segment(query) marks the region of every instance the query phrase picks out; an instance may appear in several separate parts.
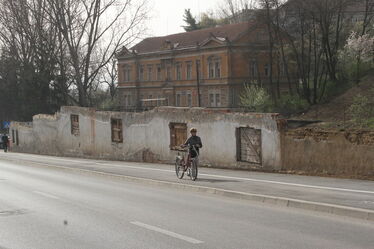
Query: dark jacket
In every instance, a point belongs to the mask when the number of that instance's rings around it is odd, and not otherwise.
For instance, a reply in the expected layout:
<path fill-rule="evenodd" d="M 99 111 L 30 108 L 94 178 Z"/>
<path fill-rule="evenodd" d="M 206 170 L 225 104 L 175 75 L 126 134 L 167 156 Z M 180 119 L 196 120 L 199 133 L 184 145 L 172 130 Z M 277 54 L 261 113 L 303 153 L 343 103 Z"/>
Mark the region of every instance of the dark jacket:
<path fill-rule="evenodd" d="M 195 147 L 198 153 L 199 153 L 199 148 L 203 147 L 202 146 L 202 143 L 200 137 L 198 136 L 190 136 L 186 141 L 184 144 L 185 146 L 190 145 L 188 146 L 197 145 L 200 147 Z M 192 158 L 193 157 L 197 156 L 193 154 L 195 153 L 195 152 L 193 150 L 192 154 Z"/>

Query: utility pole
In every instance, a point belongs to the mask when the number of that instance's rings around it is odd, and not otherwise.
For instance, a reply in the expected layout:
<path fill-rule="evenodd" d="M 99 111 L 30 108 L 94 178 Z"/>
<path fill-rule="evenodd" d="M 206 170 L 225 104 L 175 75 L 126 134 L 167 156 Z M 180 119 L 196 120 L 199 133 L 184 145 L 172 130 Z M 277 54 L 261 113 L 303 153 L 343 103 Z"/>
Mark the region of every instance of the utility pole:
<path fill-rule="evenodd" d="M 201 103 L 200 90 L 200 68 L 199 70 L 200 64 L 200 60 L 196 60 L 196 66 L 197 82 L 197 87 L 198 103 L 198 107 L 201 107 Z"/>

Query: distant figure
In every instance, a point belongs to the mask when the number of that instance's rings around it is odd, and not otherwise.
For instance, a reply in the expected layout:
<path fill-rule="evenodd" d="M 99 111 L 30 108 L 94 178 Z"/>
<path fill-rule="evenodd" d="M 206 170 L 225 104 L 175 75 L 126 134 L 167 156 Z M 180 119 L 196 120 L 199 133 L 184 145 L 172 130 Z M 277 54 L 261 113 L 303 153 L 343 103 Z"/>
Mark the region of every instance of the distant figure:
<path fill-rule="evenodd" d="M 1 137 L 1 139 L 3 144 L 4 152 L 7 152 L 9 140 L 8 136 L 5 134 Z"/>

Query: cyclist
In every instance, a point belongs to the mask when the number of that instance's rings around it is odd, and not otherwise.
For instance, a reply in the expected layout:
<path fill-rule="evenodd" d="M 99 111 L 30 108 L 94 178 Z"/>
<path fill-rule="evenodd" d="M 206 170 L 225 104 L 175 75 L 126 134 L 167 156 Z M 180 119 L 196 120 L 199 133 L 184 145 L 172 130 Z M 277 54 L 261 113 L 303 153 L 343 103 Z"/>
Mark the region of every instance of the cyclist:
<path fill-rule="evenodd" d="M 191 128 L 190 131 L 191 136 L 189 137 L 183 145 L 181 145 L 181 147 L 185 147 L 190 146 L 191 152 L 190 151 L 192 159 L 193 158 L 197 156 L 198 156 L 199 152 L 199 148 L 202 148 L 202 144 L 201 139 L 198 135 L 197 137 L 197 129 L 195 128 Z M 192 148 L 192 146 L 195 146 L 196 152 Z M 195 153 L 197 152 L 198 154 Z"/>

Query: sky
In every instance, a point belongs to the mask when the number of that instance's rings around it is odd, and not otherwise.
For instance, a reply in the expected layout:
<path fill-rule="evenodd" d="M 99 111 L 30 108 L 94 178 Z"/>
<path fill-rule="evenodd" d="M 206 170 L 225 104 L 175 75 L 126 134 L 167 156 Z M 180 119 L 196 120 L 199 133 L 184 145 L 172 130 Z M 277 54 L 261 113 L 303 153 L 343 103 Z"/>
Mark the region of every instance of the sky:
<path fill-rule="evenodd" d="M 204 12 L 208 10 L 215 10 L 224 0 L 150 0 L 151 8 L 151 19 L 149 22 L 149 36 L 163 36 L 176 33 L 184 32 L 183 25 L 185 24 L 183 21 L 184 9 L 191 9 L 191 13 L 196 17 L 199 13 Z"/>

